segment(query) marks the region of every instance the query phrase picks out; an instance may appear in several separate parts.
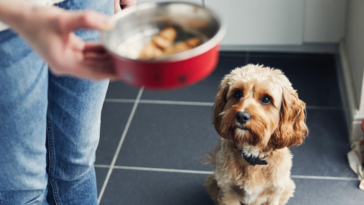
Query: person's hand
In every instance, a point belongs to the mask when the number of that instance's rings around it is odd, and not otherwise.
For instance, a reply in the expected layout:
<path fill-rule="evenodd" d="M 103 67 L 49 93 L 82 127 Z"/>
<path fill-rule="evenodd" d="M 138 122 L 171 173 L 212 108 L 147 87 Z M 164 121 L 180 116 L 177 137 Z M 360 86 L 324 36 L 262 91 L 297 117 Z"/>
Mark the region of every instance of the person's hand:
<path fill-rule="evenodd" d="M 113 22 L 105 15 L 91 11 L 68 11 L 55 7 L 43 7 L 35 6 L 25 12 L 22 18 L 17 19 L 18 23 L 13 23 L 12 29 L 13 29 L 28 42 L 32 49 L 38 53 L 48 64 L 52 73 L 59 75 L 69 75 L 82 78 L 97 80 L 108 78 L 116 78 L 113 69 L 113 65 L 111 57 L 100 44 L 85 42 L 82 39 L 75 35 L 74 30 L 83 28 L 103 30 L 113 26 Z"/>
<path fill-rule="evenodd" d="M 130 7 L 136 5 L 137 1 L 138 0 L 114 0 L 114 12 L 116 13 L 121 11 L 122 9 Z"/>

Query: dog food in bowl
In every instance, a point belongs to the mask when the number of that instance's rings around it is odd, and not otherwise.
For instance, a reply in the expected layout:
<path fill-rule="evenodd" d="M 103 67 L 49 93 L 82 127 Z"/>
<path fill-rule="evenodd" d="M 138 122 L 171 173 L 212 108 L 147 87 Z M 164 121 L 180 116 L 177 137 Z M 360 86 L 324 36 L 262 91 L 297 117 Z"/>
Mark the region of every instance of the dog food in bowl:
<path fill-rule="evenodd" d="M 116 22 L 116 26 L 109 30 L 103 32 L 101 37 L 103 45 L 112 55 L 114 59 L 115 70 L 120 79 L 129 84 L 139 87 L 144 87 L 150 89 L 172 89 L 187 86 L 197 82 L 203 79 L 213 71 L 217 63 L 219 52 L 219 44 L 225 33 L 225 28 L 219 16 L 209 9 L 199 5 L 191 3 L 185 3 L 169 2 L 157 3 L 154 2 L 150 3 L 144 3 L 125 9 L 114 16 L 113 17 Z"/>
<path fill-rule="evenodd" d="M 201 39 L 197 37 L 193 37 L 188 39 L 185 41 L 174 42 L 177 36 L 177 31 L 173 27 L 169 27 L 164 29 L 157 35 L 151 38 L 151 42 L 144 46 L 139 55 L 138 59 L 147 60 L 156 59 L 160 59 L 169 55 L 180 53 L 191 49 L 196 47 L 201 44 Z"/>

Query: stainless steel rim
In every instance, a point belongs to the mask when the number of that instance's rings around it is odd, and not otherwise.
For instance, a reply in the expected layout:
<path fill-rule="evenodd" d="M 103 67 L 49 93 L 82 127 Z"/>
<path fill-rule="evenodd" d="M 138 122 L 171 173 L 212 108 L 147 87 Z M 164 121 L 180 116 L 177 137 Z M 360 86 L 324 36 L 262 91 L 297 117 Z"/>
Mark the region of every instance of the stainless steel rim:
<path fill-rule="evenodd" d="M 159 60 L 144 60 L 134 59 L 123 57 L 114 52 L 107 47 L 105 41 L 106 43 L 104 32 L 101 33 L 101 41 L 107 51 L 111 53 L 116 57 L 120 59 L 125 60 L 140 62 L 156 63 L 167 62 L 172 62 L 184 60 L 193 57 L 197 56 L 206 52 L 210 50 L 219 44 L 224 36 L 226 32 L 226 25 L 222 17 L 218 13 L 211 9 L 202 6 L 197 4 L 186 2 L 151 2 L 139 4 L 135 6 L 127 8 L 112 17 L 112 19 L 116 21 L 118 19 L 122 18 L 127 15 L 136 11 L 140 8 L 149 8 L 158 7 L 159 5 L 178 4 L 187 4 L 191 5 L 196 6 L 202 9 L 208 10 L 212 16 L 216 19 L 220 26 L 218 32 L 210 39 L 206 42 L 199 46 L 188 51 L 173 55 L 167 58 Z"/>

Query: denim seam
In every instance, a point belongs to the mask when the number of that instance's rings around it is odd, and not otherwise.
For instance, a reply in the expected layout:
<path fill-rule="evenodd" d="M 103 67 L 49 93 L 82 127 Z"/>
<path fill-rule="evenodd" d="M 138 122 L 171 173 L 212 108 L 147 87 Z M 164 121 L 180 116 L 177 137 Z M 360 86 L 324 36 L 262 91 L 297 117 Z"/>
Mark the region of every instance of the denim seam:
<path fill-rule="evenodd" d="M 48 142 L 49 160 L 49 166 L 48 179 L 51 184 L 53 193 L 54 199 L 57 205 L 61 205 L 61 203 L 58 194 L 58 189 L 56 185 L 56 183 L 53 179 L 53 176 L 55 168 L 55 162 L 54 143 L 53 136 L 52 125 L 49 107 L 48 108 L 47 118 L 48 124 Z"/>
<path fill-rule="evenodd" d="M 48 143 L 49 161 L 49 172 L 48 172 L 50 176 L 53 176 L 54 172 L 55 161 L 54 148 L 54 142 L 53 137 L 52 126 L 50 113 L 49 106 L 48 109 L 47 117 L 48 133 Z"/>
<path fill-rule="evenodd" d="M 61 205 L 61 204 L 58 193 L 58 188 L 55 181 L 52 179 L 48 180 L 50 181 L 52 187 L 53 195 L 56 205 Z"/>

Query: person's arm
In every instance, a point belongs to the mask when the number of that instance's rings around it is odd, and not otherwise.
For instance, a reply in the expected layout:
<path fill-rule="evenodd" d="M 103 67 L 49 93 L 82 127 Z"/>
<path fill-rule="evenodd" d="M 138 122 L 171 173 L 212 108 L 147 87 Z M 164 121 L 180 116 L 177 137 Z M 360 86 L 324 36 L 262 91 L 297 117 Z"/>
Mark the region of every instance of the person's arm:
<path fill-rule="evenodd" d="M 24 38 L 31 48 L 49 64 L 50 69 L 54 74 L 63 75 L 70 75 L 78 77 L 97 80 L 115 77 L 111 57 L 100 44 L 85 42 L 72 32 L 77 29 L 84 28 L 103 30 L 112 27 L 113 23 L 108 16 L 92 11 L 85 11 L 81 12 L 64 10 L 57 7 L 36 6 L 24 0 L 0 0 L 0 20 L 9 26 L 23 38 Z"/>

